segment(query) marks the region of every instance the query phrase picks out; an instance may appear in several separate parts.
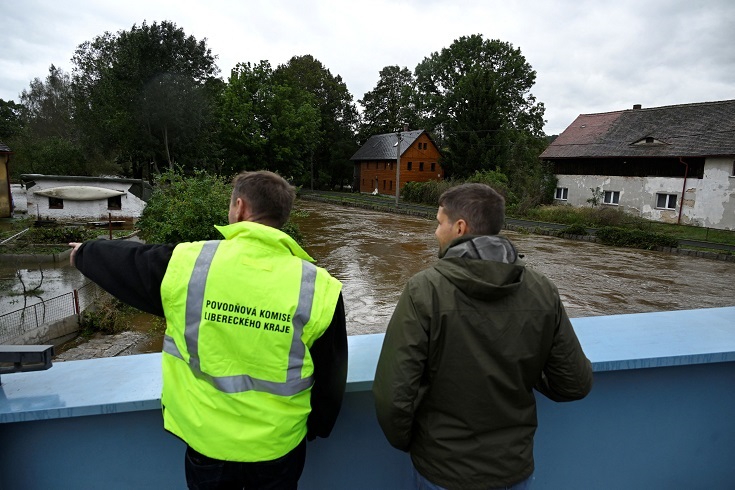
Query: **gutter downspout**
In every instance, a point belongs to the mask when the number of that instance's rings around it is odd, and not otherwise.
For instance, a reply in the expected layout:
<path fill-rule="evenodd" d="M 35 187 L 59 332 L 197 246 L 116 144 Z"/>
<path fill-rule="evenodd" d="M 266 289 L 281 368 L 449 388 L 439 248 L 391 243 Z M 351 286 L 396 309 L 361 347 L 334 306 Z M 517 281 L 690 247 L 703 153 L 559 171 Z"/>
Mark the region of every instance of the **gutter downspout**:
<path fill-rule="evenodd" d="M 677 225 L 680 224 L 683 209 L 684 201 L 684 196 L 685 192 L 688 173 L 688 163 L 684 162 L 682 157 L 678 157 L 681 164 L 685 165 L 685 172 L 683 185 L 679 212 L 677 221 Z"/>

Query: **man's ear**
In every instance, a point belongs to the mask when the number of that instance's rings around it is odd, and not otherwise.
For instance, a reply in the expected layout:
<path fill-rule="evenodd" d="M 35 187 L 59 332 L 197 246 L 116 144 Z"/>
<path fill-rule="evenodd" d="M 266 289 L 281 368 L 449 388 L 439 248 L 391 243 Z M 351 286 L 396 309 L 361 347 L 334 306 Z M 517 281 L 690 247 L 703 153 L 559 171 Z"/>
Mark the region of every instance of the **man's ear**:
<path fill-rule="evenodd" d="M 246 201 L 238 197 L 235 202 L 235 210 L 234 214 L 237 222 L 243 221 L 247 221 L 250 215 L 248 206 Z"/>
<path fill-rule="evenodd" d="M 469 232 L 469 228 L 465 220 L 464 220 L 460 218 L 455 222 L 454 226 L 456 233 L 457 237 L 463 236 Z"/>

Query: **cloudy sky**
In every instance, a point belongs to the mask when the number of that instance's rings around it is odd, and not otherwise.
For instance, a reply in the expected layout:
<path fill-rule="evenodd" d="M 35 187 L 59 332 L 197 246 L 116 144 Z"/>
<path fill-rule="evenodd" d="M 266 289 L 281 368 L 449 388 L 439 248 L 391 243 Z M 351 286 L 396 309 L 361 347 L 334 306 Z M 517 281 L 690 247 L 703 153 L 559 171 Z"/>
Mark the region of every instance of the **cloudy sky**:
<path fill-rule="evenodd" d="M 735 2 L 731 0 L 587 0 L 434 0 L 374 1 L 328 0 L 309 1 L 277 0 L 128 0 L 121 2 L 82 0 L 5 0 L 1 9 L 2 33 L 0 40 L 0 97 L 18 102 L 20 93 L 34 77 L 45 78 L 51 63 L 69 72 L 75 47 L 107 31 L 127 30 L 144 22 L 170 20 L 198 39 L 206 38 L 225 80 L 236 63 L 269 60 L 274 67 L 297 55 L 311 54 L 335 75 L 340 74 L 356 101 L 376 85 L 380 69 L 390 64 L 411 69 L 432 53 L 448 46 L 460 36 L 478 34 L 514 44 L 538 73 L 532 93 L 546 106 L 546 134 L 559 134 L 578 114 L 622 110 L 639 103 L 646 107 L 730 99 L 735 99 Z"/>

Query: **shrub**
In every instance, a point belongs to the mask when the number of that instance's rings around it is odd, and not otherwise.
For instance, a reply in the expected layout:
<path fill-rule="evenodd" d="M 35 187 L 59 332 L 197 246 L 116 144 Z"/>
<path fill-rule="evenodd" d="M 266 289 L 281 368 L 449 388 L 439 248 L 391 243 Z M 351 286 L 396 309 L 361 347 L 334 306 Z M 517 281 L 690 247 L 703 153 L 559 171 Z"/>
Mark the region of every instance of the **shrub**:
<path fill-rule="evenodd" d="M 114 334 L 129 330 L 130 320 L 130 316 L 137 310 L 125 304 L 108 294 L 103 294 L 87 309 L 80 316 L 80 326 L 82 330 L 82 335 L 86 336 L 90 336 L 95 333 L 100 332 L 106 334 Z"/>
<path fill-rule="evenodd" d="M 137 223 L 141 238 L 150 243 L 176 243 L 206 240 L 217 240 L 222 238 L 221 234 L 215 229 L 213 225 L 226 225 L 228 221 L 228 212 L 232 188 L 230 180 L 224 177 L 211 175 L 199 170 L 189 177 L 174 171 L 166 171 L 157 178 L 153 194 Z M 296 224 L 289 220 L 282 230 L 292 236 L 297 242 L 301 243 L 301 235 Z"/>
<path fill-rule="evenodd" d="M 588 235 L 587 228 L 583 225 L 579 223 L 574 224 L 570 225 L 563 230 L 563 233 L 571 235 Z"/>
<path fill-rule="evenodd" d="M 639 248 L 649 250 L 659 246 L 662 247 L 678 247 L 678 239 L 669 235 L 636 229 L 627 229 L 615 227 L 603 227 L 597 230 L 596 235 L 603 244 L 625 247 Z"/>

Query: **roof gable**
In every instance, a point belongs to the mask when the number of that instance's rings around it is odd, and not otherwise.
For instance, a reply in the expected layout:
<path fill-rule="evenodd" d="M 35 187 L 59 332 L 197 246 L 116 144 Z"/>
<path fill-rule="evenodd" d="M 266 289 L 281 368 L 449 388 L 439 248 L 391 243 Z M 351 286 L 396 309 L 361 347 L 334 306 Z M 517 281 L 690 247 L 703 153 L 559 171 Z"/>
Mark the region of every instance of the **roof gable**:
<path fill-rule="evenodd" d="M 12 152 L 9 147 L 4 144 L 4 143 L 0 141 L 0 153 L 12 153 Z"/>
<path fill-rule="evenodd" d="M 646 109 L 636 109 L 605 113 L 580 115 L 541 155 L 542 159 L 567 158 L 628 157 L 696 157 L 724 155 L 735 155 L 735 100 L 670 106 Z"/>
<path fill-rule="evenodd" d="M 397 155 L 397 150 L 396 146 L 397 140 L 397 133 L 385 133 L 371 136 L 357 151 L 349 160 L 387 160 L 396 159 Z M 419 136 L 425 132 L 424 130 L 415 130 L 413 131 L 401 132 L 401 139 L 400 154 L 402 155 L 416 140 Z"/>

